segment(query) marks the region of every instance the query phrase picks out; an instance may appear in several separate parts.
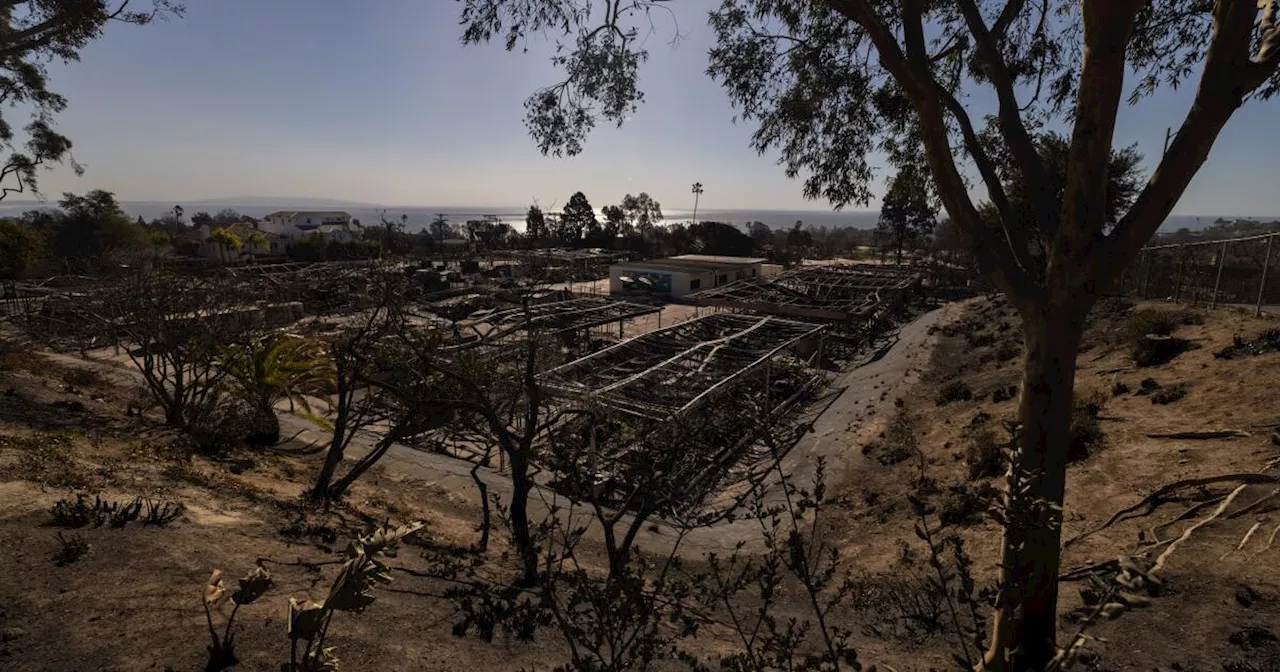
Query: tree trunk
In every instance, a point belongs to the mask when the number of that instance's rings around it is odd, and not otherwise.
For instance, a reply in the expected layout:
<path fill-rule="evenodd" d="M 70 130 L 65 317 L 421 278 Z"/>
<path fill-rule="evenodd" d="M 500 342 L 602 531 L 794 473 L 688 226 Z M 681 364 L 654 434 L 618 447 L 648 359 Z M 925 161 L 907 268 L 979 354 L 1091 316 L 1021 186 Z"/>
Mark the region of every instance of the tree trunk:
<path fill-rule="evenodd" d="M 481 536 L 476 549 L 479 553 L 487 551 L 491 528 L 491 513 L 486 483 L 479 477 L 479 470 L 482 465 L 488 466 L 489 455 L 487 450 L 484 459 L 475 463 L 470 471 L 470 475 L 477 487 L 481 500 L 482 515 L 480 527 Z"/>
<path fill-rule="evenodd" d="M 339 401 L 330 446 L 310 497 L 313 502 L 328 502 L 328 491 L 334 474 L 338 466 L 342 462 L 345 453 L 349 403 L 343 403 L 344 391 L 340 388 L 343 384 L 340 378 L 338 395 Z"/>
<path fill-rule="evenodd" d="M 245 440 L 248 445 L 261 447 L 276 445 L 280 440 L 280 425 L 278 416 L 269 401 L 263 400 L 256 405 L 252 415 L 250 431 Z"/>
<path fill-rule="evenodd" d="M 510 511 L 514 541 L 521 556 L 524 573 L 523 582 L 527 585 L 537 585 L 538 563 L 537 550 L 534 546 L 529 522 L 528 501 L 532 487 L 532 483 L 528 473 L 529 465 L 525 455 L 518 451 L 511 451 L 509 455 L 511 468 L 511 476 L 513 491 Z"/>
<path fill-rule="evenodd" d="M 1023 311 L 1025 353 L 1019 412 L 1020 434 L 1013 466 L 1015 474 L 1005 495 L 1005 518 L 1000 581 L 1001 591 L 989 650 L 986 657 L 987 669 L 1016 671 L 1043 670 L 1056 653 L 1057 578 L 1060 564 L 1062 506 L 1064 498 L 1076 359 L 1086 308 L 1053 307 Z"/>
<path fill-rule="evenodd" d="M 393 430 L 379 441 L 370 452 L 356 462 L 348 473 L 332 485 L 328 491 L 328 501 L 335 501 L 341 498 L 349 487 L 364 473 L 379 461 L 401 437 L 399 431 Z"/>

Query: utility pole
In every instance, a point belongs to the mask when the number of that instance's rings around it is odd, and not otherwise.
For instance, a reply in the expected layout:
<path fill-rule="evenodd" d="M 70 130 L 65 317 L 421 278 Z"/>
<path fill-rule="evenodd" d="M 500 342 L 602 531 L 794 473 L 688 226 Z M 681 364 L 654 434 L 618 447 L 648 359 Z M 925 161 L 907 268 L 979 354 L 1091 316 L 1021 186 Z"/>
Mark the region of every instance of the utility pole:
<path fill-rule="evenodd" d="M 1177 135 L 1173 133 L 1171 127 L 1166 127 L 1166 134 L 1164 144 L 1164 148 L 1162 153 L 1162 157 L 1167 154 L 1170 142 Z"/>
<path fill-rule="evenodd" d="M 695 204 L 693 210 L 693 219 L 691 224 L 697 224 L 696 216 L 699 198 L 704 191 L 702 183 L 698 182 L 695 182 L 692 187 L 692 192 L 695 196 Z"/>

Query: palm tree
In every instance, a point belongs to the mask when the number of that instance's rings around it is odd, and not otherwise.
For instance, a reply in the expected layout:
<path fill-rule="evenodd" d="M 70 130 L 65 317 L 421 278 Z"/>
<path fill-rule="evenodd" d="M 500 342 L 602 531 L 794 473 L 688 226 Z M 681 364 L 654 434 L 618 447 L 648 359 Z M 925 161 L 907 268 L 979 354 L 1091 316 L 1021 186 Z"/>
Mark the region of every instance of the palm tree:
<path fill-rule="evenodd" d="M 254 414 L 252 431 L 247 440 L 251 445 L 274 445 L 280 438 L 279 420 L 275 411 L 276 404 L 287 399 L 292 411 L 299 405 L 309 419 L 325 425 L 312 411 L 305 392 L 322 392 L 327 394 L 334 375 L 331 362 L 325 357 L 323 345 L 312 339 L 281 333 L 274 333 L 234 348 L 227 353 L 223 365 L 238 392 L 251 404 Z"/>
<path fill-rule="evenodd" d="M 699 198 L 704 191 L 703 185 L 699 182 L 695 182 L 692 187 L 692 192 L 695 196 L 695 202 L 693 210 L 693 218 L 692 224 L 697 224 L 696 216 Z"/>

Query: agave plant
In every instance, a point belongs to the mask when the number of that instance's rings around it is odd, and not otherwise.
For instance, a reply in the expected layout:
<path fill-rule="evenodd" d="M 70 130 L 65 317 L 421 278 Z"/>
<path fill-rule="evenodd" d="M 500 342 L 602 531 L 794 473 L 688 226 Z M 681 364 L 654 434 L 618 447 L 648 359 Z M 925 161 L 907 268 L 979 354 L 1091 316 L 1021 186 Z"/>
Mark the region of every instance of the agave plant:
<path fill-rule="evenodd" d="M 275 411 L 276 403 L 289 400 L 291 410 L 301 407 L 309 419 L 320 420 L 312 411 L 304 392 L 326 389 L 332 384 L 333 370 L 330 361 L 325 357 L 323 346 L 316 340 L 278 332 L 231 349 L 224 358 L 224 367 L 235 386 L 252 405 L 254 412 L 253 430 L 248 439 L 249 443 L 257 445 L 271 445 L 277 443 L 280 437 L 279 421 Z"/>
<path fill-rule="evenodd" d="M 287 611 L 286 626 L 291 645 L 289 664 L 281 666 L 282 672 L 338 672 L 338 663 L 333 647 L 325 647 L 325 640 L 334 612 L 341 611 L 359 613 L 374 602 L 373 586 L 390 582 L 390 568 L 382 561 L 382 557 L 393 556 L 395 547 L 402 538 L 422 528 L 423 523 L 415 522 L 396 528 L 382 527 L 367 536 L 360 537 L 350 543 L 346 552 L 346 559 L 324 602 L 301 602 L 291 597 Z"/>

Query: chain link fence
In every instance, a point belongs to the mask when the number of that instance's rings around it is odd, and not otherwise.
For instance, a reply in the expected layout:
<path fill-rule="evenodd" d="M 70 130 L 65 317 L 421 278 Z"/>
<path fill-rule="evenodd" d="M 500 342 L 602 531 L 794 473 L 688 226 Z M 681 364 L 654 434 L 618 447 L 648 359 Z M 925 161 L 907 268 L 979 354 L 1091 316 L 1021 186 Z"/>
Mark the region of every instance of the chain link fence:
<path fill-rule="evenodd" d="M 1251 308 L 1259 315 L 1266 310 L 1280 313 L 1280 241 L 1280 232 L 1232 239 L 1156 245 L 1144 248 L 1139 257 L 1121 276 L 1119 290 L 1125 295 L 1147 299 L 1161 299 L 1213 307 L 1225 305 Z"/>

